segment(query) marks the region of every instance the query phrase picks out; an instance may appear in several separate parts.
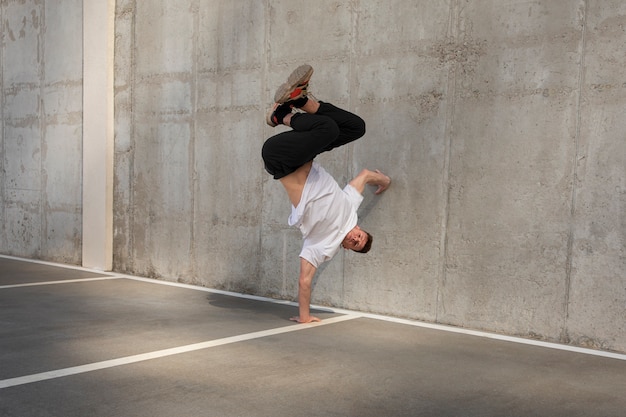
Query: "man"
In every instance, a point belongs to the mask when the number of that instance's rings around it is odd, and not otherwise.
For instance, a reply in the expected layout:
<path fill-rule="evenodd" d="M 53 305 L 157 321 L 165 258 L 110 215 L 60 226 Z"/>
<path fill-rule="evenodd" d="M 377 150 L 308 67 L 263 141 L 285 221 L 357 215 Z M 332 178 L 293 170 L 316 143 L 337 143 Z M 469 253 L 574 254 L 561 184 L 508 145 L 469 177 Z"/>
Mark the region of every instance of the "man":
<path fill-rule="evenodd" d="M 349 112 L 313 98 L 307 91 L 313 68 L 309 65 L 302 65 L 292 72 L 287 82 L 279 87 L 275 95 L 276 102 L 268 114 L 267 123 L 273 127 L 282 124 L 291 127 L 291 131 L 283 132 L 269 138 L 263 146 L 262 154 L 267 172 L 282 183 L 292 204 L 292 210 L 288 223 L 301 229 L 304 241 L 300 257 L 299 296 L 299 316 L 290 319 L 302 323 L 317 322 L 321 319 L 310 315 L 311 284 L 318 267 L 324 262 L 330 260 L 339 250 L 340 246 L 357 252 L 366 253 L 371 248 L 372 236 L 357 225 L 357 210 L 363 199 L 362 194 L 367 184 L 378 186 L 374 194 L 380 194 L 388 188 L 391 182 L 390 178 L 377 170 L 373 171 L 364 169 L 342 190 L 337 183 L 314 159 L 317 155 L 353 141 L 363 136 L 365 132 L 365 123 L 361 118 Z"/>

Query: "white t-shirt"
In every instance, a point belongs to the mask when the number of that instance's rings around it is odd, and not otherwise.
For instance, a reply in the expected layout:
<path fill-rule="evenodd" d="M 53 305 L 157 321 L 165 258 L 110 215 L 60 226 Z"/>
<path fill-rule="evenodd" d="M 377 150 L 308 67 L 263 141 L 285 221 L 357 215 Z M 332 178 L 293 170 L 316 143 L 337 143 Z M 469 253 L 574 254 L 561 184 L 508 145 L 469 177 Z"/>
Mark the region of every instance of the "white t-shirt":
<path fill-rule="evenodd" d="M 314 162 L 306 181 L 300 202 L 297 207 L 293 207 L 288 222 L 290 226 L 297 226 L 301 230 L 304 240 L 303 246 L 300 256 L 317 268 L 324 262 L 329 260 L 337 253 L 344 238 L 357 224 L 357 210 L 363 200 L 363 196 L 353 187 L 349 184 L 342 190 L 332 176 L 325 171 L 318 163 Z"/>

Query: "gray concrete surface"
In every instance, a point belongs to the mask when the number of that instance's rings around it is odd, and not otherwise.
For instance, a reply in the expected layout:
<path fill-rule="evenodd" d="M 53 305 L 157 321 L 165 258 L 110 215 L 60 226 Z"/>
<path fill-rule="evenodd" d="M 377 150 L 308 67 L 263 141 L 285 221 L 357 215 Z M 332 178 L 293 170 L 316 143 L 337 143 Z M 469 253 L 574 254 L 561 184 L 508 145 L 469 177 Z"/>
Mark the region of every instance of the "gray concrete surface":
<path fill-rule="evenodd" d="M 0 87 L 2 92 L 0 113 L 2 121 L 0 144 L 2 177 L 0 187 L 0 217 L 1 221 L 0 246 L 2 253 L 80 264 L 81 242 L 82 97 L 82 2 L 77 0 L 59 2 L 42 1 L 9 1 L 1 3 L 2 47 L 0 53 Z"/>
<path fill-rule="evenodd" d="M 137 281 L 131 277 L 107 276 L 96 272 L 73 270 L 51 265 L 40 265 L 0 257 L 0 413 L 3 417 L 44 416 L 254 416 L 499 416 L 601 417 L 622 416 L 626 405 L 626 357 L 610 358 L 460 334 L 372 318 L 349 317 L 344 321 L 310 326 L 293 324 L 286 319 L 296 312 L 296 307 L 206 292 L 203 288 L 176 287 L 157 281 Z M 206 348 L 62 376 L 63 370 L 203 342 L 286 329 L 284 333 L 263 335 Z M 31 379 L 29 383 L 14 383 L 15 379 L 52 371 L 57 373 L 46 379 Z M 318 312 L 327 322 L 347 315 Z"/>
<path fill-rule="evenodd" d="M 624 1 L 557 0 L 548 2 L 450 1 L 253 2 L 235 1 L 116 1 L 114 270 L 287 299 L 296 295 L 300 234 L 286 225 L 289 207 L 284 191 L 263 170 L 259 152 L 264 139 L 276 131 L 264 125 L 264 114 L 275 89 L 294 66 L 307 61 L 316 68 L 311 87 L 317 96 L 363 115 L 369 132 L 358 142 L 319 159 L 344 184 L 364 166 L 389 172 L 395 185 L 380 199 L 367 194 L 361 211 L 362 225 L 376 236 L 375 251 L 366 257 L 343 253 L 321 270 L 312 300 L 317 303 L 626 353 L 626 215 L 626 143 L 624 139 L 626 8 Z M 2 1 L 0 169 L 0 253 L 79 264 L 82 231 L 80 212 L 81 124 L 81 64 L 81 2 L 77 0 L 45 1 Z"/>

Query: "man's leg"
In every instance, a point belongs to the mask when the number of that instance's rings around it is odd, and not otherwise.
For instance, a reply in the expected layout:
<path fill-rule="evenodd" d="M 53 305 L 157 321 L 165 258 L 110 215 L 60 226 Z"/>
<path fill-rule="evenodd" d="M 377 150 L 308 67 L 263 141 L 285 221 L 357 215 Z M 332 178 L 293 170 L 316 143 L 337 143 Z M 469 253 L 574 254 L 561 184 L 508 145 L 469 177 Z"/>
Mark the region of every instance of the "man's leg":
<path fill-rule="evenodd" d="M 365 122 L 359 117 L 354 114 L 328 103 L 320 102 L 308 94 L 308 86 L 313 70 L 310 65 L 305 64 L 295 69 L 289 77 L 288 82 L 280 86 L 275 96 L 276 103 L 267 115 L 267 123 L 273 127 L 282 124 L 292 127 L 293 131 L 281 133 L 270 138 L 265 142 L 262 152 L 266 170 L 277 179 L 284 177 L 315 158 L 319 154 L 351 142 L 363 136 L 365 132 Z M 300 108 L 304 113 L 292 113 L 292 108 Z"/>
<path fill-rule="evenodd" d="M 305 113 L 289 115 L 289 123 L 293 130 L 280 133 L 267 139 L 263 146 L 262 155 L 266 169 L 275 179 L 279 179 L 289 174 L 313 159 L 319 154 L 334 147 L 333 145 L 340 135 L 339 127 L 332 119 L 326 116 Z"/>
<path fill-rule="evenodd" d="M 275 96 L 275 105 L 268 115 L 267 120 L 268 124 L 273 127 L 279 124 L 284 124 L 291 126 L 290 121 L 282 121 L 285 116 L 290 119 L 291 108 L 299 108 L 305 112 L 311 114 L 325 115 L 333 119 L 338 126 L 340 131 L 339 136 L 322 151 L 327 151 L 351 142 L 363 136 L 365 132 L 365 122 L 359 117 L 352 113 L 337 107 L 329 103 L 319 102 L 308 92 L 310 80 L 314 71 L 311 65 L 303 64 L 297 68 L 289 75 L 288 80 L 277 89 Z M 287 106 L 278 107 L 283 104 L 287 104 Z"/>
<path fill-rule="evenodd" d="M 329 103 L 313 101 L 310 97 L 308 101 L 301 109 L 306 110 L 314 107 L 318 108 L 316 113 L 287 113 L 284 117 L 279 110 L 274 113 L 281 113 L 279 123 L 284 123 L 292 128 L 292 131 L 284 132 L 269 138 L 263 146 L 262 154 L 266 169 L 276 180 L 291 173 L 320 154 L 351 142 L 363 136 L 365 132 L 365 123 L 360 117 Z M 288 102 L 281 106 L 289 106 Z"/>
<path fill-rule="evenodd" d="M 339 134 L 336 139 L 327 146 L 323 151 L 328 151 L 337 147 L 344 145 L 360 138 L 365 134 L 365 123 L 363 119 L 352 113 L 326 102 L 319 102 L 318 110 L 315 114 L 331 118 L 337 125 L 339 129 Z M 310 96 L 307 104 L 301 108 L 304 110 L 310 102 L 318 102 Z"/>

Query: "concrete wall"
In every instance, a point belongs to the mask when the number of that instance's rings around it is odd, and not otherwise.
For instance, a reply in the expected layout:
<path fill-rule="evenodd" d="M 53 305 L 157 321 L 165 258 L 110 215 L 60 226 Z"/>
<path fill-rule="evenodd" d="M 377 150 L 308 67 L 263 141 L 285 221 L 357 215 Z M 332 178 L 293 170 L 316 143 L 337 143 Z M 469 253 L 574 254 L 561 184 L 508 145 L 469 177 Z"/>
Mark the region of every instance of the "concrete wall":
<path fill-rule="evenodd" d="M 380 198 L 367 191 L 361 211 L 361 225 L 375 235 L 375 247 L 369 255 L 342 253 L 319 271 L 312 302 L 598 348 L 626 352 L 626 215 L 625 77 L 626 5 L 620 1 L 557 0 L 548 2 L 363 0 L 359 1 L 142 1 L 116 1 L 115 114 L 114 270 L 284 298 L 296 297 L 300 232 L 285 225 L 290 208 L 283 188 L 263 171 L 259 152 L 265 138 L 279 131 L 264 124 L 264 115 L 276 87 L 294 66 L 306 61 L 316 68 L 311 86 L 317 97 L 355 111 L 368 122 L 368 134 L 358 142 L 318 158 L 343 185 L 364 166 L 384 170 L 394 178 L 393 186 Z M 9 93 L 27 88 L 11 80 L 18 71 L 7 62 L 7 54 L 29 55 L 9 42 L 7 25 L 31 14 L 23 2 L 3 2 L 2 169 L 9 173 L 2 181 L 2 252 L 56 260 L 51 248 L 68 246 L 66 261 L 75 261 L 70 235 L 50 246 L 45 228 L 22 226 L 29 237 L 12 232 L 30 200 L 14 194 L 21 177 L 12 160 L 28 153 L 12 147 L 19 141 L 11 122 L 28 114 L 26 106 L 12 104 Z M 41 190 L 36 194 L 39 218 L 51 218 L 53 213 L 41 200 L 62 195 Z M 47 31 L 27 27 L 27 37 L 45 38 Z M 49 131 L 39 127 L 38 143 L 48 144 Z M 65 165 L 80 167 L 80 161 L 66 152 Z M 33 182 L 47 182 L 42 169 L 33 171 Z M 45 90 L 47 72 L 32 78 Z"/>
<path fill-rule="evenodd" d="M 36 0 L 8 1 L 0 2 L 0 20 L 2 39 L 0 54 L 0 87 L 2 92 L 0 111 L 2 122 L 0 134 L 0 204 L 0 253 L 71 263 L 80 263 L 81 257 L 82 91 L 82 0 L 40 1 Z"/>

